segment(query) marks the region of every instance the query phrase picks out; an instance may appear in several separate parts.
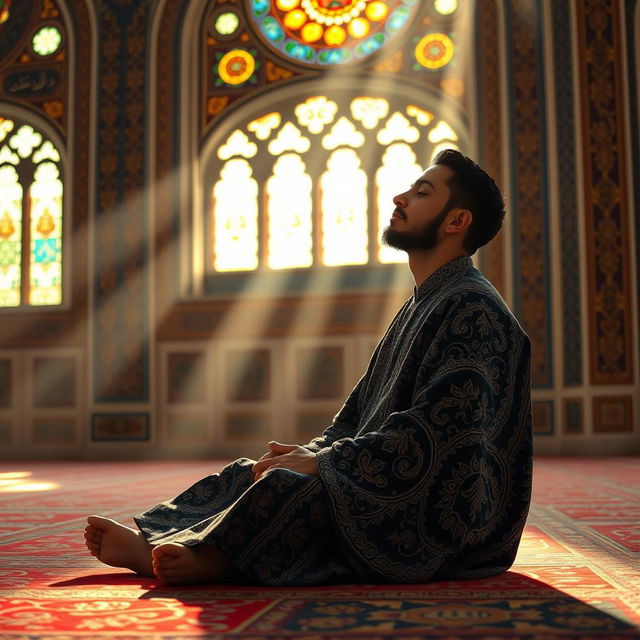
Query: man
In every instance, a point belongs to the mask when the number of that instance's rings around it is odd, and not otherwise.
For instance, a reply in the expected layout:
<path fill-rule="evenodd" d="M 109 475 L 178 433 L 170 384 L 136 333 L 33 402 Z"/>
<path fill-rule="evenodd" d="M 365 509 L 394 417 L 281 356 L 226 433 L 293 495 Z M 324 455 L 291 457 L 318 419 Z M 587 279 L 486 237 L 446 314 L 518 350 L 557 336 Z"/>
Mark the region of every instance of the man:
<path fill-rule="evenodd" d="M 98 516 L 89 516 L 85 536 L 89 551 L 105 564 L 124 567 L 171 585 L 243 579 L 271 585 L 315 584 L 331 580 L 381 581 L 402 583 L 490 576 L 509 568 L 514 559 L 528 511 L 531 483 L 530 341 L 498 293 L 473 265 L 469 256 L 497 234 L 504 216 L 504 201 L 495 183 L 479 166 L 455 150 L 444 150 L 408 191 L 394 197 L 395 210 L 383 237 L 387 244 L 406 251 L 416 286 L 412 297 L 402 306 L 375 351 L 366 372 L 324 434 L 304 446 L 269 443 L 269 451 L 256 462 L 243 458 L 197 483 L 170 502 L 163 503 L 135 518 L 139 531 Z"/>

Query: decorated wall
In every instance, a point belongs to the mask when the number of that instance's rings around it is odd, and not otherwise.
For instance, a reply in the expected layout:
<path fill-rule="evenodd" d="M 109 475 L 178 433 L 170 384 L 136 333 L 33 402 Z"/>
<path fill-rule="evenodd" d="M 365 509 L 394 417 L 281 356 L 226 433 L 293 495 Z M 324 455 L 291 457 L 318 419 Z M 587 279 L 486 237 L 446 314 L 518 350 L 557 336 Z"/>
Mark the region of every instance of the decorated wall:
<path fill-rule="evenodd" d="M 442 147 L 455 147 L 477 159 L 499 181 L 509 206 L 505 227 L 475 260 L 508 301 L 532 339 L 535 446 L 539 453 L 596 454 L 640 452 L 639 306 L 640 258 L 639 3 L 635 0 L 497 0 L 189 0 L 0 0 L 0 458 L 83 458 L 259 455 L 269 439 L 304 442 L 326 427 L 362 371 L 385 326 L 413 286 L 405 257 L 378 242 L 396 192 L 403 191 Z"/>

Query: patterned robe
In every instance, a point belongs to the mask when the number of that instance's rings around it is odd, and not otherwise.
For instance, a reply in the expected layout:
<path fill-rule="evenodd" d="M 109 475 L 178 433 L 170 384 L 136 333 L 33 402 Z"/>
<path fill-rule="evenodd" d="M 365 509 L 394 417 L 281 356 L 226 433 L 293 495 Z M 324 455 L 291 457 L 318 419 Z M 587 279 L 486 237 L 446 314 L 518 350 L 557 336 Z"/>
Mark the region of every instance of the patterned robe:
<path fill-rule="evenodd" d="M 269 585 L 309 585 L 335 579 L 403 583 L 440 579 L 485 577 L 506 570 L 514 560 L 530 502 L 532 462 L 530 379 L 530 341 L 500 295 L 465 256 L 449 262 L 430 276 L 401 308 L 372 356 L 368 369 L 326 431 L 305 446 L 317 453 L 318 477 L 273 468 L 252 484 L 251 460 L 239 459 L 219 473 L 204 478 L 173 500 L 156 506 L 134 519 L 151 544 L 173 541 L 189 545 L 207 543 L 224 552 L 247 579 Z"/>

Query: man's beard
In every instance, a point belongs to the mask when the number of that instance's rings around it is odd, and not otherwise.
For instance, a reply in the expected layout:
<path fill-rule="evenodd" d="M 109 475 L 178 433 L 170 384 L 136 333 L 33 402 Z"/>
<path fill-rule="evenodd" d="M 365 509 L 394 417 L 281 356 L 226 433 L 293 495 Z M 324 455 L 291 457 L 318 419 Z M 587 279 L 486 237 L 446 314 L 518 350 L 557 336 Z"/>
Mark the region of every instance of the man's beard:
<path fill-rule="evenodd" d="M 386 245 L 393 248 L 406 251 L 419 249 L 424 250 L 429 250 L 435 248 L 438 243 L 438 230 L 442 222 L 451 208 L 448 203 L 436 216 L 434 219 L 426 223 L 422 229 L 415 231 L 406 231 L 394 228 L 390 225 L 384 229 L 382 236 L 382 242 Z"/>

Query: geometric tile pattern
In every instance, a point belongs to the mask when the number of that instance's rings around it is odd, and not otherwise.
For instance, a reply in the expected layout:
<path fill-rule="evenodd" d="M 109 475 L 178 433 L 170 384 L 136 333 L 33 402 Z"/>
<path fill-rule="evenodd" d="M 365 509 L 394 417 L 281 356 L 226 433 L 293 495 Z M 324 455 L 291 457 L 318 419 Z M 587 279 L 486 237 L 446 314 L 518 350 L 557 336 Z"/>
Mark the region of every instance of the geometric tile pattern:
<path fill-rule="evenodd" d="M 476 8 L 477 16 L 476 23 L 477 27 L 476 36 L 478 44 L 478 55 L 481 60 L 482 73 L 477 76 L 480 115 L 478 125 L 478 134 L 481 140 L 479 161 L 488 173 L 496 179 L 503 190 L 507 184 L 500 184 L 502 174 L 501 139 L 502 104 L 500 98 L 500 76 L 497 5 L 493 2 L 479 2 Z M 480 265 L 483 272 L 503 296 L 507 296 L 506 289 L 504 264 L 505 232 L 501 231 L 493 240 L 480 250 Z"/>
<path fill-rule="evenodd" d="M 511 194 L 509 206 L 512 229 L 514 285 L 514 310 L 523 323 L 532 343 L 532 383 L 535 388 L 550 388 L 553 384 L 553 373 L 551 365 L 552 339 L 550 316 L 549 213 L 546 175 L 547 169 L 545 87 L 543 69 L 544 52 L 538 31 L 542 16 L 540 4 L 526 0 L 510 0 L 504 3 L 508 46 L 506 54 L 511 93 L 509 97 L 510 109 L 509 118 L 512 138 L 509 147 L 511 166 Z"/>
<path fill-rule="evenodd" d="M 124 522 L 157 501 L 173 496 L 199 478 L 222 468 L 222 461 L 180 462 L 11 463 L 0 474 L 0 612 L 4 638 L 107 640 L 115 637 L 167 639 L 204 637 L 213 640 L 236 638 L 247 640 L 290 639 L 390 640 L 396 638 L 499 639 L 557 640 L 573 637 L 618 640 L 640 637 L 640 577 L 638 573 L 640 494 L 639 458 L 537 458 L 534 469 L 534 493 L 530 515 L 514 566 L 499 576 L 484 579 L 404 585 L 342 584 L 302 588 L 271 588 L 239 584 L 168 588 L 152 580 L 98 564 L 85 550 L 82 538 L 85 514 L 96 511 Z"/>
<path fill-rule="evenodd" d="M 579 273 L 580 257 L 578 231 L 578 212 L 576 186 L 574 115 L 574 101 L 571 38 L 567 36 L 571 31 L 570 0 L 557 0 L 553 5 L 553 20 L 552 18 L 555 104 L 555 130 L 553 134 L 556 139 L 557 163 L 559 174 L 556 178 L 558 190 L 558 221 L 560 229 L 562 282 L 563 366 L 565 386 L 582 384 L 582 330 L 580 314 L 581 297 Z"/>
<path fill-rule="evenodd" d="M 631 310 L 628 302 L 631 298 L 629 215 L 627 192 L 626 146 L 629 134 L 625 129 L 624 79 L 622 75 L 622 30 L 619 0 L 591 0 L 577 3 L 577 29 L 581 54 L 578 67 L 582 96 L 582 144 L 584 151 L 584 187 L 590 355 L 590 375 L 592 384 L 628 384 L 633 382 L 633 355 L 635 351 L 633 338 Z"/>
<path fill-rule="evenodd" d="M 631 37 L 631 27 L 627 26 L 627 79 L 626 90 L 628 94 L 630 119 L 630 140 L 640 141 L 640 111 L 639 92 L 637 80 L 639 47 L 640 47 L 640 39 Z M 632 201 L 636 204 L 633 208 L 635 215 L 635 230 L 637 289 L 640 295 L 640 160 L 636 144 L 636 151 L 631 153 L 632 173 L 631 187 L 632 191 Z M 633 25 L 637 16 L 638 0 L 625 0 L 625 25 Z M 638 317 L 640 317 L 640 296 L 638 294 Z"/>
<path fill-rule="evenodd" d="M 137 0 L 99 0 L 96 4 L 100 48 L 97 79 L 100 95 L 97 105 L 98 115 L 96 149 L 96 211 L 93 229 L 94 257 L 93 308 L 94 400 L 98 402 L 146 401 L 149 393 L 148 245 L 144 171 L 145 127 L 147 30 L 150 11 L 148 3 Z"/>

